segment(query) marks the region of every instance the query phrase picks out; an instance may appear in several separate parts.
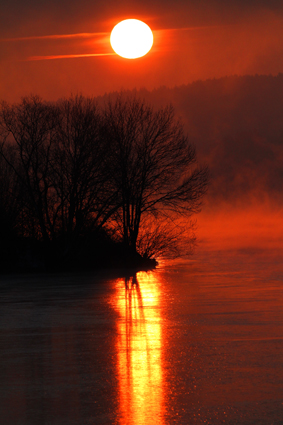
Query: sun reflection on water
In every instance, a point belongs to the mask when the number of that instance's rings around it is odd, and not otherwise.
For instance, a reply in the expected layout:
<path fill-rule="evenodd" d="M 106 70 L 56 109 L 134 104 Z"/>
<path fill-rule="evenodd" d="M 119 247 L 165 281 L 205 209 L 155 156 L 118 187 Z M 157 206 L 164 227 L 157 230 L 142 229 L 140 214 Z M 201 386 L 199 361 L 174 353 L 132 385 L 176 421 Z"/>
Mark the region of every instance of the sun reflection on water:
<path fill-rule="evenodd" d="M 141 272 L 136 275 L 118 281 L 117 306 L 121 317 L 118 322 L 117 359 L 120 413 L 119 418 L 121 424 L 146 424 L 156 423 L 163 424 L 164 403 L 163 396 L 163 383 L 161 353 L 161 344 L 162 338 L 159 307 L 160 299 L 159 287 L 156 283 L 154 273 L 147 273 Z"/>

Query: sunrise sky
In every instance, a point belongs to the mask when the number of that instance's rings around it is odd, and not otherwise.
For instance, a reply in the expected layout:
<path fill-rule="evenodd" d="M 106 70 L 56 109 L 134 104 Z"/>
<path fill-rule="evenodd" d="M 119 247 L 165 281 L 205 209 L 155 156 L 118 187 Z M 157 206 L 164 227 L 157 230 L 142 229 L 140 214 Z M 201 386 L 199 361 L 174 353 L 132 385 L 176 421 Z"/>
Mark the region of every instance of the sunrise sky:
<path fill-rule="evenodd" d="M 163 85 L 170 87 L 189 83 L 197 79 L 217 78 L 228 75 L 261 74 L 269 74 L 276 75 L 283 70 L 283 5 L 281 0 L 233 0 L 229 2 L 222 0 L 177 0 L 173 2 L 168 0 L 98 1 L 80 0 L 40 0 L 12 0 L 0 4 L 0 98 L 9 101 L 18 101 L 21 96 L 31 93 L 36 93 L 47 99 L 52 99 L 78 92 L 88 95 L 99 95 L 110 91 L 145 87 L 150 90 Z M 119 21 L 128 18 L 135 18 L 143 20 L 152 28 L 154 35 L 154 45 L 149 54 L 142 58 L 134 60 L 123 59 L 114 54 L 109 43 L 110 31 Z"/>

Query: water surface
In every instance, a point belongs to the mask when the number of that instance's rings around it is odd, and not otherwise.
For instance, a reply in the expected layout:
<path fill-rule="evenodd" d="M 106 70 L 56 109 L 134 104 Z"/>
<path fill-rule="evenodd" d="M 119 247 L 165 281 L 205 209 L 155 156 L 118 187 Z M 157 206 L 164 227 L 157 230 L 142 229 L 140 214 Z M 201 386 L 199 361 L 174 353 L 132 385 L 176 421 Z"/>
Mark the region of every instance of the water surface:
<path fill-rule="evenodd" d="M 1 425 L 117 424 L 122 425 L 161 424 L 283 424 L 283 275 L 282 252 L 255 250 L 233 251 L 203 251 L 190 260 L 161 265 L 156 271 L 118 277 L 108 272 L 96 273 L 2 277 L 0 284 L 0 399 Z"/>

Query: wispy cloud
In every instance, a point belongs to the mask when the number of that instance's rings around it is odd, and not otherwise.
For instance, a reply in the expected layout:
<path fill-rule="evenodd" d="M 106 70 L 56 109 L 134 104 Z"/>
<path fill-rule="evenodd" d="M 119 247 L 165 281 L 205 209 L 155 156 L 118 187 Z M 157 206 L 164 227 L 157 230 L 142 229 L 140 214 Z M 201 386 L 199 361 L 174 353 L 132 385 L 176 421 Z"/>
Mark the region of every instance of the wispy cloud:
<path fill-rule="evenodd" d="M 77 54 L 61 55 L 41 56 L 32 56 L 24 60 L 27 61 L 38 61 L 47 60 L 62 59 L 75 58 L 88 57 L 105 56 L 116 55 L 116 53 L 97 53 L 93 54 Z"/>
<path fill-rule="evenodd" d="M 31 40 L 58 39 L 62 39 L 83 38 L 89 38 L 103 36 L 109 34 L 106 32 L 99 32 L 95 33 L 86 33 L 66 34 L 49 35 L 39 36 L 32 36 L 24 37 L 8 38 L 0 39 L 1 42 L 10 41 L 22 41 Z"/>

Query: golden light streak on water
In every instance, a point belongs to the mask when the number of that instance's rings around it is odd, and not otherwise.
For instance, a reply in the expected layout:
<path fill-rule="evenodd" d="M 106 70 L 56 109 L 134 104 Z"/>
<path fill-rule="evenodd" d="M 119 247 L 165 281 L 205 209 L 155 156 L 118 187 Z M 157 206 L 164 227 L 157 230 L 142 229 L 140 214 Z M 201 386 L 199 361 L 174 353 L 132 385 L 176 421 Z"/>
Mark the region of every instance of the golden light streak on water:
<path fill-rule="evenodd" d="M 121 424 L 163 424 L 164 403 L 163 388 L 163 376 L 161 352 L 162 343 L 161 320 L 159 309 L 160 295 L 158 286 L 155 281 L 154 273 L 141 273 L 135 276 L 124 280 L 119 280 L 117 286 L 117 301 L 116 305 L 120 314 L 120 319 L 118 323 L 117 356 L 118 380 L 120 411 L 119 419 Z"/>

